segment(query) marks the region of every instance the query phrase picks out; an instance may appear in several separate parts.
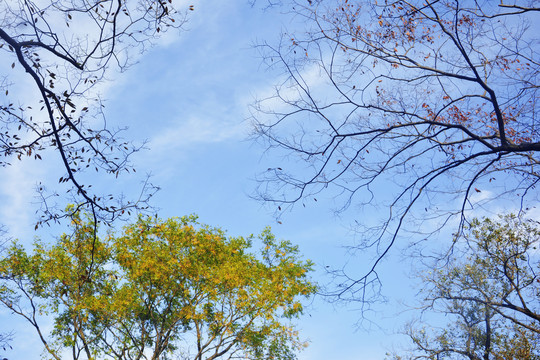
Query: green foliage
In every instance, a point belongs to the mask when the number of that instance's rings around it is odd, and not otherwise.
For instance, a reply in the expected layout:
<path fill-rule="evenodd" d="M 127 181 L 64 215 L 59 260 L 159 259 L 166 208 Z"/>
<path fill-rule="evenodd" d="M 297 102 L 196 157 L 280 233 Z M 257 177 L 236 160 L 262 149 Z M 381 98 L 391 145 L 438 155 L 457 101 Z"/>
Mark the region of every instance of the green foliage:
<path fill-rule="evenodd" d="M 151 217 L 141 217 L 133 224 L 125 227 L 121 236 L 110 235 L 100 239 L 95 233 L 93 223 L 74 216 L 72 226 L 73 234 L 61 236 L 51 247 L 36 241 L 32 254 L 27 253 L 20 244 L 14 243 L 8 250 L 8 254 L 0 263 L 0 276 L 6 280 L 1 283 L 0 299 L 6 307 L 27 319 L 37 331 L 49 355 L 57 359 L 69 348 L 74 358 L 163 359 L 179 353 L 190 359 L 212 359 L 244 356 L 253 359 L 295 359 L 294 353 L 304 346 L 288 320 L 303 313 L 300 298 L 310 296 L 317 289 L 307 276 L 312 266 L 311 262 L 300 260 L 298 248 L 285 241 L 277 241 L 268 228 L 259 237 L 263 249 L 260 257 L 250 252 L 254 237 L 227 237 L 222 230 L 198 224 L 194 216 L 162 221 Z M 51 335 L 44 334 L 38 322 L 41 314 L 53 315 L 55 327 Z"/>
<path fill-rule="evenodd" d="M 405 358 L 419 359 L 540 359 L 540 257 L 537 249 L 540 242 L 540 227 L 538 222 L 507 215 L 496 221 L 489 219 L 473 220 L 461 238 L 456 239 L 452 255 L 447 256 L 429 271 L 424 272 L 421 277 L 425 285 L 422 309 L 426 314 L 441 313 L 451 319 L 442 329 L 430 325 L 420 328 L 414 324 L 407 327 L 406 332 L 416 348 Z M 394 359 L 403 358 L 395 355 Z"/>

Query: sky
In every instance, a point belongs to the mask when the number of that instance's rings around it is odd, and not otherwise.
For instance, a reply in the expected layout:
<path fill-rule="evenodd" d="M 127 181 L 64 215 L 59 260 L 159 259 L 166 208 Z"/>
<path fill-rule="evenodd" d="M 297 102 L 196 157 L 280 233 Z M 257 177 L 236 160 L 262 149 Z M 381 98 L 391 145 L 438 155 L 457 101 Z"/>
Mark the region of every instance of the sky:
<path fill-rule="evenodd" d="M 279 224 L 274 215 L 274 208 L 253 199 L 257 175 L 268 168 L 279 166 L 280 160 L 250 139 L 249 106 L 258 98 L 265 96 L 280 79 L 281 73 L 267 69 L 254 45 L 264 41 L 275 42 L 286 28 L 298 26 L 294 18 L 275 9 L 261 10 L 260 6 L 250 7 L 247 1 L 230 2 L 210 0 L 197 2 L 185 31 L 178 35 L 169 34 L 140 58 L 138 63 L 123 73 L 114 75 L 104 88 L 105 112 L 110 127 L 129 127 L 124 136 L 135 141 L 147 141 L 148 150 L 138 153 L 133 160 L 139 174 L 150 174 L 152 182 L 162 188 L 151 201 L 162 218 L 192 214 L 198 214 L 200 222 L 224 228 L 232 236 L 256 234 L 269 224 L 277 237 L 287 239 L 298 245 L 304 256 L 317 264 L 314 279 L 324 285 L 330 280 L 324 271 L 329 268 L 339 268 L 347 262 L 349 270 L 361 272 L 362 257 L 350 257 L 344 247 L 354 242 L 355 236 L 349 227 L 355 218 L 354 210 L 338 215 L 332 213 L 333 199 L 322 197 L 305 208 L 296 207 L 281 216 Z M 382 359 L 386 352 L 399 345 L 403 338 L 395 334 L 412 315 L 400 303 L 411 299 L 417 289 L 407 278 L 411 265 L 396 252 L 383 263 L 381 274 L 388 303 L 380 305 L 369 318 L 378 326 L 357 326 L 361 317 L 357 304 L 330 303 L 318 296 L 307 305 L 305 315 L 297 322 L 301 337 L 310 341 L 310 346 L 298 356 L 300 360 L 355 359 Z M 51 168 L 38 167 L 30 161 L 15 164 L 7 170 L 3 170 L 0 182 L 0 213 L 12 236 L 28 242 L 36 234 L 31 231 L 36 220 L 35 178 L 57 177 L 58 163 L 51 159 Z M 12 323 L 16 333 L 12 351 L 6 353 L 10 360 L 38 358 L 39 346 L 34 334 L 4 311 L 0 309 L 0 323 Z M 116 190 L 137 191 L 141 178 L 134 177 L 100 185 Z M 44 238 L 54 237 L 54 230 L 44 229 L 37 234 Z"/>
<path fill-rule="evenodd" d="M 281 32 L 293 25 L 295 20 L 275 9 L 264 12 L 245 3 L 199 2 L 187 28 L 177 41 L 157 47 L 143 57 L 139 64 L 124 74 L 107 97 L 108 118 L 130 120 L 129 138 L 148 138 L 149 151 L 139 154 L 138 168 L 152 173 L 152 181 L 161 187 L 152 202 L 160 208 L 159 214 L 162 218 L 193 213 L 198 215 L 201 222 L 222 227 L 231 235 L 256 234 L 269 224 L 277 237 L 287 239 L 300 246 L 302 253 L 317 264 L 317 280 L 323 283 L 330 280 L 325 275 L 326 266 L 341 268 L 346 255 L 343 247 L 352 236 L 347 219 L 336 218 L 330 210 L 332 198 L 305 208 L 298 207 L 282 216 L 279 225 L 274 216 L 275 209 L 251 198 L 255 191 L 257 174 L 270 167 L 279 166 L 280 159 L 273 157 L 248 138 L 251 131 L 249 107 L 255 100 L 270 93 L 280 74 L 267 69 L 254 45 L 263 41 L 278 41 Z M 376 316 L 390 326 L 383 331 L 374 329 L 369 334 L 355 326 L 360 317 L 355 305 L 330 304 L 319 297 L 307 309 L 306 314 L 299 322 L 300 336 L 310 340 L 310 346 L 298 356 L 302 360 L 345 359 L 381 359 L 392 344 L 393 314 L 382 312 Z"/>

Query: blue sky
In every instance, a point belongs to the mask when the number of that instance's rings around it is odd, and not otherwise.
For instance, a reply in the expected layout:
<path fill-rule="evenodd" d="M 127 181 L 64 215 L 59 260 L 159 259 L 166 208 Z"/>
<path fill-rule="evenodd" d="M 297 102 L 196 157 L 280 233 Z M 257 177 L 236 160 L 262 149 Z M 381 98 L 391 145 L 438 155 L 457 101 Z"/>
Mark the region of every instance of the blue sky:
<path fill-rule="evenodd" d="M 257 174 L 269 167 L 278 167 L 282 160 L 264 152 L 264 148 L 247 139 L 251 129 L 248 106 L 256 99 L 268 95 L 280 75 L 267 70 L 254 46 L 258 41 L 278 41 L 281 32 L 294 25 L 289 17 L 275 10 L 263 12 L 242 2 L 224 3 L 211 1 L 199 3 L 188 26 L 189 31 L 182 34 L 178 40 L 156 48 L 142 58 L 139 64 L 126 73 L 110 91 L 107 104 L 108 117 L 123 123 L 123 119 L 130 119 L 129 138 L 149 139 L 149 150 L 138 156 L 139 169 L 153 173 L 152 180 L 163 189 L 155 195 L 153 203 L 160 208 L 159 215 L 165 217 L 196 213 L 202 222 L 222 227 L 232 235 L 242 235 L 259 232 L 269 224 L 278 237 L 288 239 L 297 244 L 305 255 L 317 263 L 317 279 L 323 283 L 329 280 L 324 274 L 325 266 L 342 267 L 345 257 L 344 245 L 353 238 L 348 226 L 352 218 L 337 218 L 331 213 L 332 199 L 321 199 L 306 208 L 298 207 L 284 215 L 279 225 L 272 214 L 275 209 L 250 198 L 254 194 Z M 360 315 L 354 311 L 356 304 L 333 306 L 318 297 L 299 323 L 302 336 L 311 340 L 311 345 L 300 355 L 300 359 L 381 359 L 394 340 L 381 330 L 374 330 L 369 335 L 355 327 Z M 376 318 L 382 320 L 391 334 L 395 322 L 387 318 L 396 314 L 386 307 Z M 406 265 L 402 264 L 394 271 L 402 273 Z"/>
<path fill-rule="evenodd" d="M 231 235 L 244 235 L 260 232 L 266 225 L 271 225 L 276 235 L 299 245 L 302 252 L 317 264 L 315 279 L 323 284 L 330 280 L 325 274 L 326 267 L 339 268 L 346 263 L 351 271 L 361 273 L 363 265 L 370 256 L 349 258 L 343 246 L 354 242 L 354 233 L 348 229 L 356 217 L 354 209 L 339 216 L 332 214 L 333 200 L 323 196 L 305 208 L 299 206 L 284 214 L 279 225 L 273 215 L 275 209 L 249 198 L 255 192 L 257 174 L 270 167 L 278 167 L 281 160 L 250 140 L 249 106 L 257 98 L 266 96 L 281 75 L 264 67 L 254 44 L 262 41 L 277 42 L 282 31 L 295 26 L 294 19 L 276 9 L 265 11 L 250 7 L 246 1 L 229 2 L 210 0 L 197 3 L 185 31 L 177 37 L 170 33 L 125 73 L 113 75 L 103 90 L 109 127 L 130 126 L 123 136 L 136 141 L 148 140 L 148 150 L 137 154 L 134 161 L 139 174 L 149 173 L 153 182 L 161 188 L 152 201 L 162 218 L 196 213 L 201 222 L 224 228 Z M 298 322 L 302 336 L 310 340 L 312 344 L 298 357 L 303 360 L 350 359 L 381 359 L 386 351 L 398 344 L 400 336 L 392 336 L 412 314 L 401 314 L 399 301 L 414 294 L 413 284 L 404 280 L 411 266 L 397 254 L 383 263 L 382 279 L 390 302 L 377 308 L 378 312 L 369 317 L 385 330 L 373 328 L 369 333 L 355 326 L 360 317 L 357 304 L 331 304 L 318 297 L 307 308 L 305 316 Z M 0 213 L 11 234 L 21 239 L 32 239 L 35 216 L 34 183 L 37 178 L 56 179 L 59 171 L 57 160 L 51 159 L 49 168 L 38 167 L 31 161 L 20 163 L 2 171 L 0 198 Z M 29 359 L 38 357 L 39 344 L 33 340 L 33 332 L 23 330 L 21 323 L 12 322 L 17 334 L 9 359 Z M 125 190 L 133 195 L 140 185 L 141 177 L 122 177 L 114 184 L 95 178 L 96 186 L 106 186 L 115 191 Z M 13 321 L 3 309 L 0 313 L 0 324 Z M 44 229 L 38 234 L 44 238 L 55 236 L 52 230 Z"/>

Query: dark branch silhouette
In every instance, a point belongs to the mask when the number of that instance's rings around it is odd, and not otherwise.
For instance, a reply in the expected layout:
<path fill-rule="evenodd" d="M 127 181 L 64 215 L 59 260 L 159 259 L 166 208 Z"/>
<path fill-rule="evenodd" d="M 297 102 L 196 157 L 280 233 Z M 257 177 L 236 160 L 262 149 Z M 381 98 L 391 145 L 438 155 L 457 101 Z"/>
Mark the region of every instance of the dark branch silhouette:
<path fill-rule="evenodd" d="M 128 211 L 145 209 L 149 198 L 156 189 L 147 182 L 139 198 L 126 200 L 121 196 L 96 193 L 82 176 L 89 171 L 103 172 L 115 178 L 125 172 L 134 171 L 129 157 L 143 147 L 122 139 L 118 130 L 107 128 L 99 93 L 99 85 L 104 83 L 108 74 L 124 70 L 137 60 L 137 55 L 151 45 L 159 34 L 171 28 L 180 29 L 186 20 L 187 5 L 176 8 L 172 1 L 158 0 L 118 0 L 80 1 L 52 0 L 48 2 L 36 2 L 25 0 L 1 2 L 0 9 L 0 57 L 12 64 L 11 69 L 6 69 L 0 87 L 5 96 L 0 104 L 0 164 L 4 166 L 28 156 L 40 161 L 47 150 L 53 149 L 60 158 L 64 171 L 57 182 L 66 186 L 70 202 L 76 203 L 75 212 L 84 209 L 92 213 L 96 221 L 110 222 Z M 46 200 L 55 195 L 54 184 L 44 184 L 36 180 L 43 204 L 38 225 L 72 215 L 62 212 L 65 202 L 60 209 Z M 13 83 L 25 81 L 25 77 L 30 81 L 22 91 L 14 87 Z"/>
<path fill-rule="evenodd" d="M 381 288 L 377 270 L 382 260 L 399 240 L 412 234 L 423 237 L 436 233 L 457 217 L 460 230 L 467 222 L 467 213 L 492 200 L 515 201 L 524 209 L 535 205 L 538 199 L 540 132 L 538 125 L 538 74 L 540 69 L 537 32 L 532 24 L 538 21 L 538 9 L 531 0 L 517 6 L 488 1 L 461 2 L 457 1 L 314 1 L 310 3 L 295 3 L 294 9 L 305 21 L 307 33 L 286 33 L 278 45 L 262 44 L 260 50 L 270 67 L 283 70 L 284 79 L 275 89 L 274 95 L 256 102 L 253 113 L 254 136 L 276 154 L 283 155 L 284 163 L 261 174 L 257 197 L 284 210 L 298 203 L 307 204 L 320 192 L 340 200 L 337 212 L 353 206 L 358 210 L 359 233 L 365 238 L 357 248 L 375 250 L 374 257 L 363 274 L 349 274 L 342 270 L 333 272 L 341 282 L 332 295 L 339 299 L 364 301 L 368 305 Z M 360 218 L 380 213 L 381 209 L 387 213 L 375 228 Z M 430 230 L 421 227 L 424 221 L 430 221 Z"/>

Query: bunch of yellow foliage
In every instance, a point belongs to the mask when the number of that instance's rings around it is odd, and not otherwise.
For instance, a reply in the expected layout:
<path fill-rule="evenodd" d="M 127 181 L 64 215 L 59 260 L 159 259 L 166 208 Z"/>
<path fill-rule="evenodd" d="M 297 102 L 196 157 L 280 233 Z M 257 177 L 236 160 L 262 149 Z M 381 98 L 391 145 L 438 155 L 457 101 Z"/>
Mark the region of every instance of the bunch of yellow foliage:
<path fill-rule="evenodd" d="M 63 235 L 50 248 L 37 241 L 32 254 L 27 254 L 20 244 L 14 243 L 0 262 L 0 301 L 13 312 L 26 318 L 36 330 L 49 356 L 59 360 L 69 351 L 74 359 L 112 358 L 117 359 L 163 359 L 178 355 L 187 359 L 210 359 L 240 357 L 255 359 L 292 359 L 296 350 L 304 346 L 289 320 L 302 312 L 300 297 L 308 297 L 317 289 L 307 276 L 312 267 L 311 262 L 300 260 L 297 248 L 287 241 L 277 241 L 268 228 L 257 237 L 261 242 L 260 257 L 250 253 L 253 237 L 227 237 L 222 230 L 198 224 L 195 216 L 164 220 L 141 216 L 136 223 L 125 227 L 122 236 L 97 237 L 92 221 L 83 221 L 78 214 L 73 220 L 71 235 Z M 51 334 L 46 334 L 39 323 L 40 315 L 53 315 L 55 327 Z"/>

